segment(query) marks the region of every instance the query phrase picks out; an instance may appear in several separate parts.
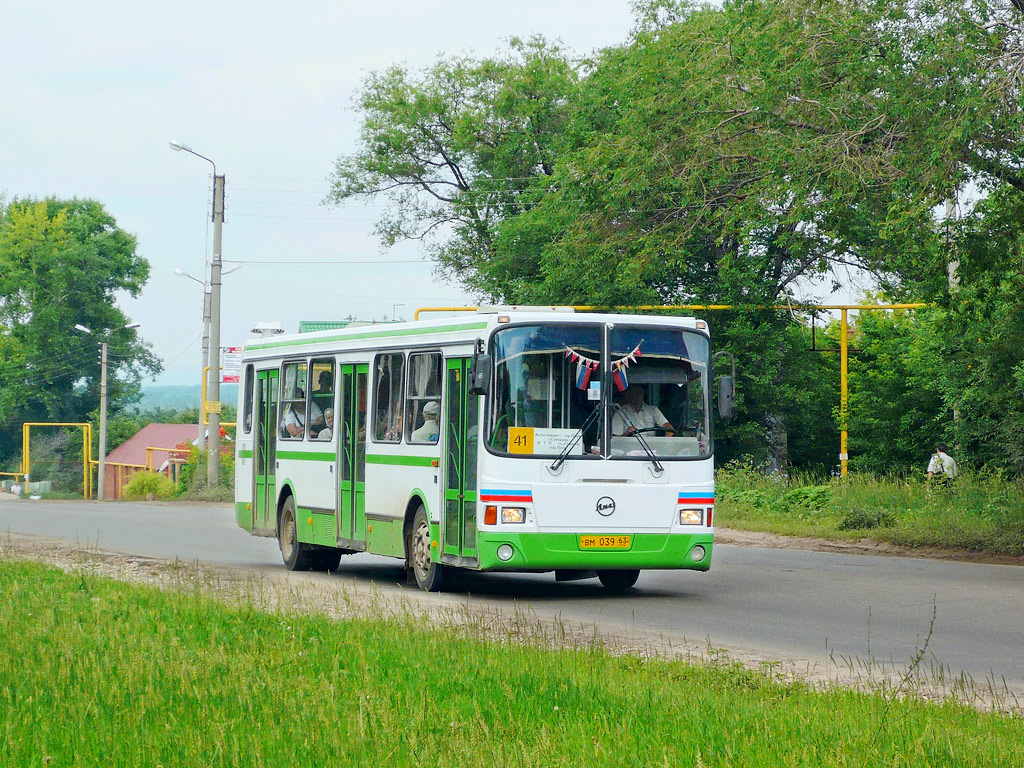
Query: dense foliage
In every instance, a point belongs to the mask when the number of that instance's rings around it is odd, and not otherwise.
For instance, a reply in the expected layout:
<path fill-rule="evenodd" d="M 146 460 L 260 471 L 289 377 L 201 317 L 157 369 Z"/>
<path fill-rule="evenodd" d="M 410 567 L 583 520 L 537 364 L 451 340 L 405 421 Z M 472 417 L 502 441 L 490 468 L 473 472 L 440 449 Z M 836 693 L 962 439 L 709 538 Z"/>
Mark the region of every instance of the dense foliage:
<path fill-rule="evenodd" d="M 159 364 L 133 330 L 124 327 L 130 322 L 114 302 L 119 291 L 137 296 L 149 275 L 149 264 L 137 254 L 135 237 L 119 228 L 100 203 L 90 200 L 14 200 L 0 209 L 0 462 L 9 463 L 20 448 L 22 422 L 95 422 L 100 392 L 100 341 L 108 341 L 108 382 L 109 412 L 114 413 L 137 396 L 142 374 L 159 372 Z M 76 332 L 75 325 L 86 326 L 92 333 Z"/>
<path fill-rule="evenodd" d="M 754 466 L 734 461 L 719 469 L 716 478 L 716 522 L 723 527 L 820 538 L 857 540 L 865 537 L 911 548 L 957 549 L 995 555 L 1024 557 L 1024 488 L 1021 483 L 979 473 L 962 477 L 950 488 L 921 482 L 922 468 L 914 478 L 876 478 L 853 472 L 846 479 L 823 482 L 819 478 L 767 476 Z"/>
<path fill-rule="evenodd" d="M 582 59 L 540 39 L 512 42 L 509 53 L 485 59 L 444 59 L 422 74 L 396 68 L 370 76 L 356 104 L 364 119 L 361 148 L 337 161 L 329 203 L 383 194 L 393 203 L 379 229 L 385 246 L 404 238 L 424 239 L 440 270 L 489 301 L 610 305 L 726 303 L 749 307 L 798 303 L 851 267 L 873 277 L 884 298 L 934 302 L 934 311 L 897 317 L 855 317 L 855 351 L 851 366 L 851 452 L 862 467 L 897 472 L 925 461 L 935 439 L 947 438 L 969 462 L 1021 472 L 1021 283 L 1024 273 L 1019 225 L 1024 189 L 1024 14 L 1016 3 L 987 0 L 783 0 L 735 0 L 716 7 L 655 0 L 637 3 L 637 26 L 627 43 Z M 722 432 L 724 455 L 766 454 L 776 463 L 831 468 L 837 460 L 837 356 L 806 352 L 807 321 L 785 312 L 747 308 L 710 317 L 718 345 L 736 353 L 741 369 L 737 420 Z M 952 264 L 960 287 L 948 280 Z"/>

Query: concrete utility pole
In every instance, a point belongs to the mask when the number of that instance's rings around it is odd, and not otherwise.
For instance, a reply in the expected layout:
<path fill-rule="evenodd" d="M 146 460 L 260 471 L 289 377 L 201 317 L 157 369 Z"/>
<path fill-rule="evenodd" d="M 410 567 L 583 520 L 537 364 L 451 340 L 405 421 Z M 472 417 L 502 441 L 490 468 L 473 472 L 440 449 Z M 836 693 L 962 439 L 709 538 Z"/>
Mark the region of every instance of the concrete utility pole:
<path fill-rule="evenodd" d="M 100 357 L 101 369 L 99 431 L 97 469 L 98 469 L 97 488 L 97 501 L 105 500 L 105 479 L 107 419 L 108 379 L 107 371 L 108 365 L 108 340 L 112 332 L 125 329 L 137 329 L 141 325 L 137 323 L 131 323 L 116 329 L 111 329 L 103 332 L 104 337 L 100 344 Z M 93 334 L 91 329 L 81 324 L 75 324 L 74 328 L 82 333 Z"/>
<path fill-rule="evenodd" d="M 214 170 L 214 187 L 212 211 L 212 220 L 214 224 L 214 240 L 211 264 L 209 330 L 209 372 L 208 400 L 201 404 L 201 415 L 206 412 L 208 424 L 208 488 L 216 487 L 219 483 L 220 455 L 220 415 L 221 411 L 220 392 L 220 328 L 222 261 L 222 227 L 224 220 L 224 203 L 225 175 L 218 175 L 214 161 L 183 144 L 172 140 L 168 144 L 173 151 L 185 151 L 209 162 Z"/>
<path fill-rule="evenodd" d="M 211 379 L 208 393 L 211 409 L 208 415 L 209 437 L 208 466 L 208 487 L 213 488 L 219 484 L 220 454 L 220 414 L 221 410 L 220 395 L 220 335 L 222 252 L 222 228 L 224 220 L 224 199 L 225 177 L 215 173 L 213 205 L 214 241 L 211 268 L 209 362 Z"/>
<path fill-rule="evenodd" d="M 202 377 L 206 377 L 209 364 L 210 334 L 210 319 L 211 309 L 210 292 L 208 284 L 179 268 L 175 268 L 174 273 L 179 276 L 185 277 L 201 285 L 203 289 L 203 315 L 202 338 L 202 358 L 201 369 Z M 198 432 L 196 444 L 200 450 L 205 450 L 207 446 L 202 408 L 202 403 L 198 420 Z"/>

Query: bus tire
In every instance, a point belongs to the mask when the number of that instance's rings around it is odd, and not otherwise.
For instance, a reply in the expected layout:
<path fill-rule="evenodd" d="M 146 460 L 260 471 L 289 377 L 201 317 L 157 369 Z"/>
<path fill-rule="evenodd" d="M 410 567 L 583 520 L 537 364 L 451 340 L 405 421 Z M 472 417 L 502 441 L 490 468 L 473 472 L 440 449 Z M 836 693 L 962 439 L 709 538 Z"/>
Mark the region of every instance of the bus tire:
<path fill-rule="evenodd" d="M 640 571 L 636 570 L 598 570 L 597 574 L 600 581 L 605 588 L 613 592 L 625 592 L 634 586 L 638 579 Z"/>
<path fill-rule="evenodd" d="M 324 548 L 313 553 L 316 558 L 311 570 L 333 572 L 338 567 L 342 555 L 342 551 L 336 549 Z"/>
<path fill-rule="evenodd" d="M 298 542 L 296 515 L 294 497 L 289 494 L 283 503 L 278 530 L 279 546 L 285 566 L 291 571 L 301 571 L 310 570 L 315 564 L 315 554 L 309 545 Z"/>
<path fill-rule="evenodd" d="M 407 544 L 410 568 L 418 586 L 425 591 L 432 592 L 439 591 L 443 588 L 446 574 L 444 566 L 431 560 L 431 545 L 430 530 L 424 506 L 420 505 L 417 509 L 410 529 Z"/>

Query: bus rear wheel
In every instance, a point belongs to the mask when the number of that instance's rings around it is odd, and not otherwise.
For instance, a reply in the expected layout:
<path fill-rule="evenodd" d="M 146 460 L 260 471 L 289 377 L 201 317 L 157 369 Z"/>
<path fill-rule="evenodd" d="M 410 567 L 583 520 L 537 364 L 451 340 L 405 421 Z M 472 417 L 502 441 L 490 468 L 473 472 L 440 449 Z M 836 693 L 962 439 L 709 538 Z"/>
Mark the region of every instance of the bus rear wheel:
<path fill-rule="evenodd" d="M 424 507 L 420 505 L 415 514 L 407 543 L 407 550 L 409 554 L 409 563 L 417 584 L 422 589 L 429 592 L 440 591 L 443 587 L 445 579 L 445 568 L 440 563 L 432 562 L 431 555 L 431 542 L 429 525 Z"/>
<path fill-rule="evenodd" d="M 638 570 L 598 570 L 597 574 L 600 581 L 605 588 L 614 592 L 625 592 L 635 585 L 638 579 L 640 571 Z"/>
<path fill-rule="evenodd" d="M 310 546 L 298 541 L 294 496 L 288 496 L 283 503 L 278 531 L 279 546 L 285 566 L 291 571 L 303 571 L 313 569 L 317 564 L 315 554 Z"/>

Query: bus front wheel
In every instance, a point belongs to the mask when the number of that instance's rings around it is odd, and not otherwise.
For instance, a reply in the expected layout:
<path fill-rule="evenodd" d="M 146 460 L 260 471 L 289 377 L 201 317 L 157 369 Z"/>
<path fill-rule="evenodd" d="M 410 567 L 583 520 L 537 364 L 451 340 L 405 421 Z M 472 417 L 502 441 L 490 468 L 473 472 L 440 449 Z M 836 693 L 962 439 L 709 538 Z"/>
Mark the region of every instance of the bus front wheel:
<path fill-rule="evenodd" d="M 424 506 L 420 505 L 416 511 L 407 544 L 410 565 L 417 584 L 422 589 L 429 592 L 440 591 L 443 587 L 445 576 L 445 569 L 440 563 L 432 562 L 430 530 Z"/>
<path fill-rule="evenodd" d="M 604 587 L 613 592 L 624 592 L 634 586 L 638 579 L 640 570 L 598 570 L 597 574 L 600 581 Z"/>
<path fill-rule="evenodd" d="M 294 496 L 288 496 L 283 503 L 278 531 L 279 546 L 285 566 L 291 571 L 305 571 L 315 567 L 315 554 L 308 545 L 302 543 L 298 541 Z"/>

